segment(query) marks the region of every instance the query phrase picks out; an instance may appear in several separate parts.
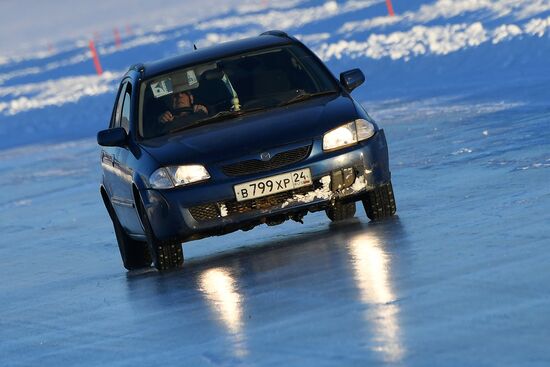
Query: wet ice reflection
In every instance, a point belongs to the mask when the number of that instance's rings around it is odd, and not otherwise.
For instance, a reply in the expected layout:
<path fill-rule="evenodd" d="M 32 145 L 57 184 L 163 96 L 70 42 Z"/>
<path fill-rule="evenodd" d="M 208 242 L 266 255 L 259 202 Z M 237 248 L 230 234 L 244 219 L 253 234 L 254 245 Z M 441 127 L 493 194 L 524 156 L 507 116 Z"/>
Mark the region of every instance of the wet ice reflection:
<path fill-rule="evenodd" d="M 235 352 L 237 356 L 243 356 L 247 354 L 247 350 L 245 344 L 243 330 L 243 321 L 242 298 L 239 292 L 234 278 L 228 270 L 221 268 L 213 268 L 202 272 L 199 277 L 199 283 L 200 289 L 205 295 L 209 305 L 213 311 L 223 324 L 231 336 L 235 346 Z"/>
<path fill-rule="evenodd" d="M 361 301 L 369 306 L 365 313 L 366 322 L 374 327 L 374 334 L 373 338 L 374 350 L 381 353 L 383 359 L 389 362 L 399 362 L 403 357 L 405 351 L 401 341 L 401 334 L 398 317 L 399 307 L 392 303 L 396 298 L 393 292 L 389 278 L 391 267 L 390 260 L 384 252 L 379 239 L 372 234 L 366 233 L 353 238 L 350 245 L 350 253 L 352 260 L 355 280 L 359 289 Z"/>

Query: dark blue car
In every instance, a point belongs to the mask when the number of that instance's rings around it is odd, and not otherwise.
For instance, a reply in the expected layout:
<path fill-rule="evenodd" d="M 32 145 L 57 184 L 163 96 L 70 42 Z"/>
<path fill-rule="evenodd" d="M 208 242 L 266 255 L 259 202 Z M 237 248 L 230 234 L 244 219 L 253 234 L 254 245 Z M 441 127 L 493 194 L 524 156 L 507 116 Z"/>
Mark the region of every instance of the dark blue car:
<path fill-rule="evenodd" d="M 361 201 L 370 220 L 378 220 L 393 215 L 396 210 L 388 162 L 388 151 L 384 133 L 349 93 L 364 81 L 364 74 L 357 69 L 342 73 L 338 81 L 320 60 L 299 41 L 280 31 L 269 31 L 257 37 L 222 44 L 165 60 L 132 66 L 120 84 L 109 127 L 98 133 L 103 173 L 101 195 L 113 223 L 123 263 L 128 270 L 154 265 L 159 271 L 177 268 L 183 265 L 182 242 L 228 233 L 237 230 L 249 230 L 260 224 L 275 225 L 290 219 L 300 222 L 308 212 L 324 210 L 331 221 L 340 221 L 355 216 L 355 201 Z"/>

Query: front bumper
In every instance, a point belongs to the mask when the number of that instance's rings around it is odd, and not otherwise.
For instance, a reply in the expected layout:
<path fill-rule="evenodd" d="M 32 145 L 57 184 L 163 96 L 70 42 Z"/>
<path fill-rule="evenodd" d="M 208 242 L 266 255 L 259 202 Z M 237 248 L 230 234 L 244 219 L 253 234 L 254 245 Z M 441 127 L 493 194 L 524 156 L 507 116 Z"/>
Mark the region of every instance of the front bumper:
<path fill-rule="evenodd" d="M 161 240 L 176 239 L 183 241 L 227 233 L 240 229 L 249 229 L 261 223 L 272 223 L 282 218 L 287 218 L 326 208 L 334 200 L 352 201 L 359 200 L 364 192 L 390 181 L 387 144 L 383 130 L 379 130 L 373 137 L 354 146 L 327 153 L 322 151 L 322 141 L 313 142 L 310 154 L 305 160 L 271 171 L 244 177 L 214 177 L 209 181 L 194 185 L 166 190 L 147 189 L 140 193 L 155 235 Z M 243 202 L 236 202 L 233 186 L 242 183 L 287 172 L 298 170 L 304 168 L 310 168 L 314 186 Z M 350 181 L 349 172 L 353 172 L 354 180 Z"/>

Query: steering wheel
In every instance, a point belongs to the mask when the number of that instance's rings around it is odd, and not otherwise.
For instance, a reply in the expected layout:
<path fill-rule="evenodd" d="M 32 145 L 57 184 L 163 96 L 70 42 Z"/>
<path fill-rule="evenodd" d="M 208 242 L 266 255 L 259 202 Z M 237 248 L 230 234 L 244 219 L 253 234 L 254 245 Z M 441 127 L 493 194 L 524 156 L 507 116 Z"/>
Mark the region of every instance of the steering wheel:
<path fill-rule="evenodd" d="M 175 117 L 180 117 L 181 114 L 184 113 L 188 115 L 194 115 L 192 114 L 198 115 L 202 115 L 206 116 L 209 114 L 202 110 L 203 109 L 199 109 L 195 112 L 194 107 L 184 107 L 182 108 L 177 108 L 171 111 L 172 115 Z"/>
<path fill-rule="evenodd" d="M 193 107 L 183 107 L 181 108 L 176 108 L 171 111 L 171 112 L 173 116 L 177 116 L 183 113 L 191 114 L 195 112 L 194 111 Z"/>

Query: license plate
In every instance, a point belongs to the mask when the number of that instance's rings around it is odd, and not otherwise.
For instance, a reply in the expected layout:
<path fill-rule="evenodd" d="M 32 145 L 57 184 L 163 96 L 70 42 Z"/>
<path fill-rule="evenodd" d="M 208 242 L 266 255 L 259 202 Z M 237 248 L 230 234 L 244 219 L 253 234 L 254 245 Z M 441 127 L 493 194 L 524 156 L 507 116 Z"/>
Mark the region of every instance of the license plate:
<path fill-rule="evenodd" d="M 311 175 L 309 168 L 273 176 L 233 186 L 237 201 L 243 201 L 262 197 L 281 192 L 292 190 L 296 188 L 307 186 L 312 184 Z"/>

